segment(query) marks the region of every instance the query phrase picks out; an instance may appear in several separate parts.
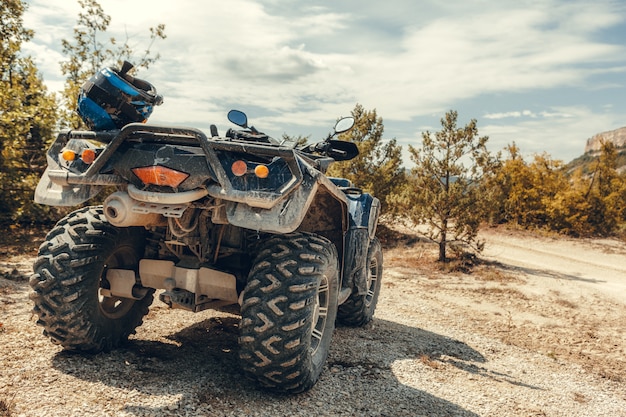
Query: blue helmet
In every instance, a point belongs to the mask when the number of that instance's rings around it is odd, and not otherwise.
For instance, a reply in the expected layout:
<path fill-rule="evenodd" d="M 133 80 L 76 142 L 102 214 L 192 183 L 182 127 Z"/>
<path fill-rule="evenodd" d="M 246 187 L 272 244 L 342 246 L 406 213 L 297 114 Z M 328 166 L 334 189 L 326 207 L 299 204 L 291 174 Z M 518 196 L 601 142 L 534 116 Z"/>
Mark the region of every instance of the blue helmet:
<path fill-rule="evenodd" d="M 155 88 L 149 83 L 143 80 L 133 77 L 126 73 L 134 66 L 125 60 L 121 70 L 110 68 L 105 68 L 101 70 L 92 77 L 82 86 L 79 94 L 77 112 L 90 130 L 109 130 L 120 129 L 128 123 L 147 121 L 153 110 L 153 106 L 160 105 L 163 101 L 162 96 L 158 95 Z"/>

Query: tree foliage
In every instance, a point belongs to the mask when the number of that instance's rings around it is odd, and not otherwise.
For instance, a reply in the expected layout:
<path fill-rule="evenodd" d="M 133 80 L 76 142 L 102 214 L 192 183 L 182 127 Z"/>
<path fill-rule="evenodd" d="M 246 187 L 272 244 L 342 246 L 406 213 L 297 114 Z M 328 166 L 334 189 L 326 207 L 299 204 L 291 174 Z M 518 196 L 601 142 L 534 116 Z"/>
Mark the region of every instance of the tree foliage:
<path fill-rule="evenodd" d="M 576 236 L 609 235 L 615 233 L 624 221 L 626 203 L 626 183 L 624 177 L 617 172 L 617 154 L 613 143 L 603 143 L 601 153 L 591 164 L 592 170 L 588 172 L 578 169 L 571 173 L 566 172 L 561 161 L 551 159 L 547 154 L 535 155 L 532 163 L 526 163 L 519 155 L 519 151 L 514 144 L 509 147 L 509 158 L 501 163 L 495 175 L 489 180 L 488 187 L 494 196 L 491 215 L 492 221 L 500 223 L 509 223 L 528 228 L 540 228 Z"/>
<path fill-rule="evenodd" d="M 359 149 L 359 156 L 351 160 L 333 164 L 328 171 L 329 176 L 347 178 L 357 186 L 372 194 L 381 200 L 383 211 L 388 208 L 387 197 L 397 191 L 405 179 L 405 175 L 401 157 L 401 146 L 397 144 L 396 139 L 386 140 L 383 137 L 384 130 L 383 119 L 377 115 L 376 109 L 369 111 L 357 103 L 351 114 L 355 119 L 355 125 L 349 132 L 339 135 L 339 139 L 354 142 Z"/>
<path fill-rule="evenodd" d="M 624 222 L 626 195 L 626 182 L 624 176 L 619 174 L 617 170 L 617 153 L 614 145 L 610 142 L 603 142 L 601 148 L 601 152 L 593 164 L 593 170 L 589 175 L 584 175 L 579 171 L 572 175 L 569 189 L 565 189 L 563 198 L 557 199 L 549 204 L 554 213 L 549 223 L 553 229 L 576 236 L 605 236 L 614 234 Z"/>
<path fill-rule="evenodd" d="M 528 164 L 522 157 L 516 145 L 512 143 L 507 149 L 509 156 L 507 160 L 501 161 L 493 176 L 489 178 L 487 188 L 492 196 L 491 215 L 492 221 L 498 223 L 509 222 L 524 226 L 546 224 L 549 220 L 548 206 L 551 200 L 568 186 L 567 178 L 563 170 L 561 161 L 555 160 L 546 154 L 535 155 L 532 163 Z"/>
<path fill-rule="evenodd" d="M 41 218 L 41 213 L 47 210 L 32 203 L 35 185 L 46 167 L 45 152 L 53 137 L 53 132 L 56 125 L 56 103 L 54 97 L 48 93 L 32 59 L 21 55 L 21 44 L 30 39 L 33 32 L 24 28 L 22 18 L 26 5 L 20 0 L 9 0 L 0 3 L 0 66 L 0 223 L 5 225 L 17 222 L 34 222 Z"/>
<path fill-rule="evenodd" d="M 422 149 L 409 146 L 412 161 L 416 164 L 402 193 L 394 196 L 393 200 L 414 224 L 428 227 L 422 234 L 439 245 L 439 261 L 447 261 L 447 250 L 449 246 L 470 245 L 479 252 L 483 245 L 476 239 L 479 226 L 486 214 L 485 193 L 481 186 L 484 178 L 492 172 L 495 161 L 486 148 L 487 136 L 478 137 L 477 120 L 471 120 L 469 124 L 461 128 L 457 127 L 458 112 L 450 110 L 441 120 L 442 130 L 432 135 L 429 131 L 422 133 Z"/>
<path fill-rule="evenodd" d="M 21 54 L 22 44 L 32 38 L 34 32 L 23 27 L 23 16 L 27 4 L 21 0 L 6 0 L 0 3 L 0 224 L 45 222 L 58 209 L 34 204 L 33 197 L 35 187 L 46 166 L 46 152 L 59 125 L 59 107 L 53 95 L 48 92 L 32 59 Z M 74 128 L 81 127 L 80 120 L 74 113 L 79 86 L 106 63 L 114 65 L 125 59 L 133 60 L 134 52 L 127 38 L 121 45 L 112 37 L 104 44 L 100 38 L 104 38 L 110 19 L 95 0 L 79 0 L 83 11 L 79 16 L 73 42 L 63 41 L 63 51 L 69 58 L 62 65 L 62 71 L 67 77 L 62 114 L 63 125 Z M 159 57 L 149 52 L 154 40 L 165 38 L 164 25 L 160 24 L 155 28 L 150 28 L 150 44 L 142 56 L 135 60 L 136 66 L 146 68 Z"/>
<path fill-rule="evenodd" d="M 62 117 L 63 125 L 73 129 L 79 129 L 84 127 L 82 121 L 75 111 L 77 104 L 79 90 L 83 83 L 104 66 L 116 66 L 120 68 L 123 61 L 127 60 L 135 65 L 135 69 L 142 68 L 146 69 L 160 57 L 158 53 L 153 55 L 151 51 L 153 43 L 157 40 L 166 38 L 164 24 L 159 24 L 155 27 L 150 27 L 150 42 L 142 56 L 137 57 L 128 37 L 121 43 L 113 37 L 103 40 L 110 25 L 111 19 L 96 0 L 78 0 L 82 10 L 78 16 L 77 25 L 74 29 L 72 40 L 62 39 L 63 52 L 68 58 L 61 63 L 61 69 L 66 78 L 63 96 L 65 107 Z"/>

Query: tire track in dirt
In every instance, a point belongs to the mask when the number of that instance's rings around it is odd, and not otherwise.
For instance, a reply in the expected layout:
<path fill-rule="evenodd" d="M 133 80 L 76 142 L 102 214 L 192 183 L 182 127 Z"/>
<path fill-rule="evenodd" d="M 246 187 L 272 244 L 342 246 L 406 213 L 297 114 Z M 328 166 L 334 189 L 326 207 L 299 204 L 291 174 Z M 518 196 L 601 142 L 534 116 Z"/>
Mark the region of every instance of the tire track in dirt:
<path fill-rule="evenodd" d="M 518 270 L 529 276 L 543 279 L 550 278 L 567 282 L 580 291 L 584 289 L 600 292 L 626 305 L 626 255 L 624 251 L 625 246 L 622 242 L 611 240 L 594 241 L 594 245 L 583 244 L 569 239 L 545 238 L 534 236 L 513 236 L 503 233 L 496 233 L 488 231 L 482 233 L 481 237 L 487 242 L 482 256 L 488 260 L 498 262 L 508 268 Z"/>

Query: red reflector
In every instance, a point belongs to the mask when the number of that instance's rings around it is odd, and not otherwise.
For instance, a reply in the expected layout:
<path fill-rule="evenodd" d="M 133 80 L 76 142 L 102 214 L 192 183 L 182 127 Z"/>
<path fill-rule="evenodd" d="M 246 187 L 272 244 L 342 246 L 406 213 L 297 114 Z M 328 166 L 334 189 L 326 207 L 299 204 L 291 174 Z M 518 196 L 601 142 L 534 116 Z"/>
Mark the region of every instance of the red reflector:
<path fill-rule="evenodd" d="M 81 158 L 84 163 L 89 164 L 93 163 L 96 158 L 96 152 L 92 149 L 84 149 L 81 154 Z"/>
<path fill-rule="evenodd" d="M 241 160 L 237 160 L 231 165 L 231 169 L 232 173 L 236 176 L 242 176 L 247 173 L 247 165 L 245 161 Z"/>
<path fill-rule="evenodd" d="M 189 175 L 189 174 L 165 167 L 161 166 L 147 166 L 149 167 L 133 168 L 132 171 L 145 185 L 151 184 L 161 186 L 178 187 Z"/>

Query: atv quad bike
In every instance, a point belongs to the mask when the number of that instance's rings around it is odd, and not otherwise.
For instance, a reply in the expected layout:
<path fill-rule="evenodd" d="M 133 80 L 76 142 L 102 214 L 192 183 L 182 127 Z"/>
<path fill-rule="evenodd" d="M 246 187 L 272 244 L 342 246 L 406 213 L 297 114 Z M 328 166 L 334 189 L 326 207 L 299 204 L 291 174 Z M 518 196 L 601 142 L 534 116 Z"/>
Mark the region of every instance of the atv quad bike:
<path fill-rule="evenodd" d="M 343 179 L 324 176 L 331 162 L 354 158 L 359 152 L 354 144 L 333 139 L 336 134 L 349 130 L 355 122 L 353 118 L 340 119 L 326 141 L 298 148 L 279 142 L 247 125 L 246 114 L 231 110 L 228 119 L 242 129 L 229 129 L 223 138 L 212 125 L 210 138 L 198 129 L 130 123 L 119 129 L 95 131 L 66 131 L 59 134 L 47 153 L 48 166 L 36 190 L 35 201 L 55 206 L 80 206 L 104 189 L 110 192 L 102 205 L 80 208 L 58 222 L 41 245 L 30 281 L 34 310 L 46 336 L 67 350 L 90 352 L 107 351 L 122 345 L 141 323 L 155 295 L 170 307 L 196 312 L 208 309 L 240 309 L 239 357 L 243 370 L 263 386 L 284 392 L 296 393 L 310 389 L 317 382 L 326 360 L 336 321 L 352 326 L 362 326 L 372 319 L 381 285 L 382 251 L 375 235 L 380 201 Z"/>

